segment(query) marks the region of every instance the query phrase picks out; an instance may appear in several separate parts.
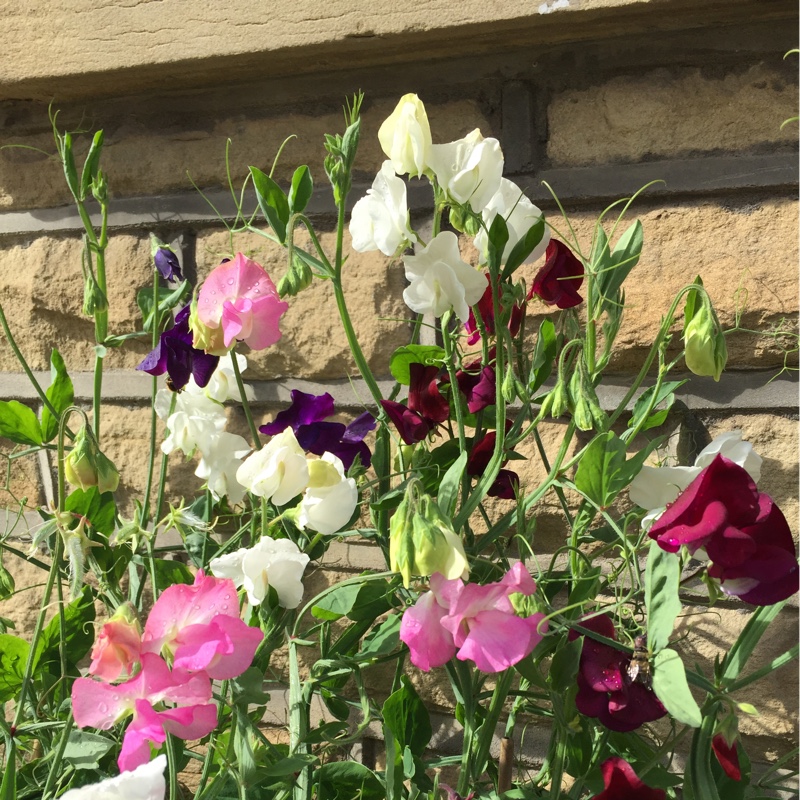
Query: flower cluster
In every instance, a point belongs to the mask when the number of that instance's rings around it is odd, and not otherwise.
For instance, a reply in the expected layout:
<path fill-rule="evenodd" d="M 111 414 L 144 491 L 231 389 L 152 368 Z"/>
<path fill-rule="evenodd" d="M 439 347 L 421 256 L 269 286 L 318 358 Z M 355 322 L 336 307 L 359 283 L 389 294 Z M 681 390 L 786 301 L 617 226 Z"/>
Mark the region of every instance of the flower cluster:
<path fill-rule="evenodd" d="M 421 596 L 414 605 L 403 613 L 399 638 L 409 647 L 412 663 L 424 671 L 442 666 L 455 656 L 460 660 L 471 660 L 483 672 L 491 673 L 505 670 L 530 654 L 547 629 L 543 614 L 538 612 L 525 616 L 518 616 L 511 598 L 517 593 L 528 597 L 536 591 L 536 585 L 522 562 L 516 562 L 500 581 L 483 585 L 465 583 L 459 579 L 448 580 L 438 572 L 431 577 L 430 590 Z"/>
<path fill-rule="evenodd" d="M 211 680 L 233 678 L 243 673 L 250 665 L 263 635 L 259 629 L 249 627 L 240 619 L 236 589 L 232 581 L 206 576 L 200 570 L 193 585 L 174 585 L 165 589 L 151 610 L 140 637 L 137 623 L 124 613 L 106 623 L 95 643 L 89 672 L 100 679 L 80 678 L 74 682 L 72 692 L 73 713 L 77 726 L 108 730 L 129 715 L 132 719 L 125 732 L 118 762 L 121 771 L 133 770 L 148 761 L 151 744 L 157 747 L 164 743 L 167 732 L 185 740 L 201 738 L 217 727 L 217 709 L 212 700 Z M 122 675 L 133 675 L 121 683 L 112 683 Z"/>

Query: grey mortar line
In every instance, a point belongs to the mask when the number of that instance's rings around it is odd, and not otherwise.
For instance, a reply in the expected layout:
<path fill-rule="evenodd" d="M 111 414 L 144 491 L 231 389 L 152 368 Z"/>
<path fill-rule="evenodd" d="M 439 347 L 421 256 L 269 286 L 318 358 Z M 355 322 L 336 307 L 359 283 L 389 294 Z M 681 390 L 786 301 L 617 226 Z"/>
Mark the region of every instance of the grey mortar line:
<path fill-rule="evenodd" d="M 526 192 L 532 201 L 545 205 L 552 204 L 552 198 L 541 182 L 547 181 L 558 193 L 563 203 L 583 203 L 629 196 L 650 181 L 659 179 L 665 181 L 649 188 L 645 197 L 702 197 L 746 190 L 778 189 L 795 190 L 798 184 L 797 153 L 720 156 L 659 160 L 629 164 L 607 164 L 596 166 L 554 167 L 535 172 L 510 175 Z M 112 199 L 108 225 L 111 229 L 197 225 L 219 222 L 218 218 L 204 199 L 194 190 L 161 195 Z M 0 237 L 48 233 L 74 233 L 83 230 L 81 220 L 71 205 L 58 207 L 0 213 Z M 431 194 L 428 187 L 412 180 L 408 187 L 408 204 L 411 213 L 431 209 Z M 328 187 L 316 188 L 307 209 L 310 215 L 329 216 L 335 212 Z M 229 191 L 214 189 L 204 193 L 225 219 L 233 219 L 236 213 Z M 370 184 L 361 182 L 354 185 L 348 200 L 350 207 L 365 193 Z M 254 210 L 256 206 L 253 192 L 246 192 L 244 208 Z"/>
<path fill-rule="evenodd" d="M 691 378 L 690 383 L 676 391 L 676 397 L 691 409 L 710 411 L 730 410 L 775 411 L 796 413 L 798 408 L 798 376 L 793 372 L 771 379 L 776 370 L 725 372 L 719 382 L 694 376 L 674 376 Z M 296 379 L 257 380 L 244 378 L 254 388 L 256 405 L 289 404 L 291 390 L 296 389 L 315 394 L 330 392 L 339 408 L 351 410 L 374 406 L 362 380 L 318 380 Z M 104 374 L 104 400 L 121 403 L 141 403 L 150 401 L 150 377 L 133 370 L 109 371 Z M 3 400 L 13 399 L 29 403 L 39 398 L 23 373 L 0 373 Z M 606 410 L 615 409 L 627 390 L 631 377 L 627 375 L 613 375 L 597 388 L 601 404 Z M 72 374 L 76 400 L 84 402 L 91 400 L 93 373 L 83 372 Z M 382 394 L 387 397 L 395 384 L 391 379 L 378 380 Z M 34 372 L 36 379 L 44 385 L 49 384 L 49 372 Z"/>

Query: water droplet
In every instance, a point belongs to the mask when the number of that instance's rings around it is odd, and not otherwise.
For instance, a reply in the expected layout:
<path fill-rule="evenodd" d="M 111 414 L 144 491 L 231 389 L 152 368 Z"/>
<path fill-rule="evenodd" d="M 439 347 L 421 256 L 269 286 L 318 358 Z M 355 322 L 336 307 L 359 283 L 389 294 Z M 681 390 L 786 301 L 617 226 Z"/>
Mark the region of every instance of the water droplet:
<path fill-rule="evenodd" d="M 254 291 L 255 294 L 260 294 L 260 290 L 257 288 L 255 288 Z"/>
<path fill-rule="evenodd" d="M 229 278 L 227 282 L 229 286 L 234 284 L 234 280 L 233 278 Z"/>
<path fill-rule="evenodd" d="M 228 609 L 228 604 L 226 603 L 222 605 L 222 611 L 227 611 Z"/>
<path fill-rule="evenodd" d="M 225 594 L 224 598 L 225 600 L 229 600 L 231 599 L 231 595 L 228 593 L 229 594 Z"/>

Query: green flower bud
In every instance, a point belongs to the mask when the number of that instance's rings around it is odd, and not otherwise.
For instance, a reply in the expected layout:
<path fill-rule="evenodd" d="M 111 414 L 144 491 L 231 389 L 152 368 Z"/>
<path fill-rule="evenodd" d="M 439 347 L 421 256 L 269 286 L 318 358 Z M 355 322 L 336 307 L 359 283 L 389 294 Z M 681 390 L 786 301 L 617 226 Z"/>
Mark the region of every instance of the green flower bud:
<path fill-rule="evenodd" d="M 684 332 L 685 362 L 688 369 L 694 374 L 700 376 L 711 376 L 718 382 L 727 361 L 727 348 L 724 336 L 710 301 L 706 293 L 693 290 L 687 296 L 685 311 Z M 702 287 L 702 280 L 698 277 L 694 283 Z"/>
<path fill-rule="evenodd" d="M 100 493 L 116 491 L 119 483 L 119 474 L 115 466 L 100 450 L 94 435 L 88 426 L 83 425 L 76 436 L 72 450 L 66 457 L 64 467 L 66 480 L 72 485 L 85 490 L 96 485 Z"/>
<path fill-rule="evenodd" d="M 513 367 L 510 363 L 506 368 L 506 372 L 501 387 L 502 396 L 506 403 L 510 404 L 513 403 L 516 396 L 516 385 Z"/>
<path fill-rule="evenodd" d="M 553 419 L 557 419 L 563 415 L 569 408 L 570 404 L 570 397 L 565 382 L 559 379 L 547 399 L 553 398 L 550 401 L 550 414 Z"/>

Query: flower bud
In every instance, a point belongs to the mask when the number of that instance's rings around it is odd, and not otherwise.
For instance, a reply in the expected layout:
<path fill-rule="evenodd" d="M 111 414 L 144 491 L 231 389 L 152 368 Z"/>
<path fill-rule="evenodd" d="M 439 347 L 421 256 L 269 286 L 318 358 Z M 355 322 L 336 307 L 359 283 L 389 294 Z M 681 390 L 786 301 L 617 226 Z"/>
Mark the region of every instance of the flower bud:
<path fill-rule="evenodd" d="M 108 622 L 101 628 L 91 652 L 92 661 L 88 672 L 109 683 L 124 675 L 130 675 L 140 656 L 141 640 L 141 628 L 133 606 L 129 603 L 123 603 L 115 612 Z"/>
<path fill-rule="evenodd" d="M 416 94 L 410 93 L 403 96 L 392 113 L 382 124 L 378 133 L 379 141 L 384 152 L 398 174 L 407 174 L 411 177 L 419 177 L 427 170 L 431 151 L 432 140 L 428 118 L 423 104 Z"/>
<path fill-rule="evenodd" d="M 119 474 L 115 466 L 100 450 L 94 435 L 88 426 L 83 425 L 76 436 L 72 450 L 65 459 L 65 478 L 71 484 L 84 490 L 96 485 L 100 493 L 116 491 L 119 483 Z"/>
<path fill-rule="evenodd" d="M 156 237 L 151 235 L 151 254 L 156 268 L 162 277 L 169 282 L 183 281 L 183 276 L 181 270 L 180 263 L 176 254 L 169 246 L 162 242 Z"/>
<path fill-rule="evenodd" d="M 718 382 L 727 361 L 727 348 L 725 339 L 707 293 L 693 290 L 688 293 L 685 311 L 684 332 L 685 362 L 688 369 L 694 374 L 700 376 L 711 376 Z M 695 282 L 698 286 L 702 286 L 702 280 L 698 277 Z"/>

